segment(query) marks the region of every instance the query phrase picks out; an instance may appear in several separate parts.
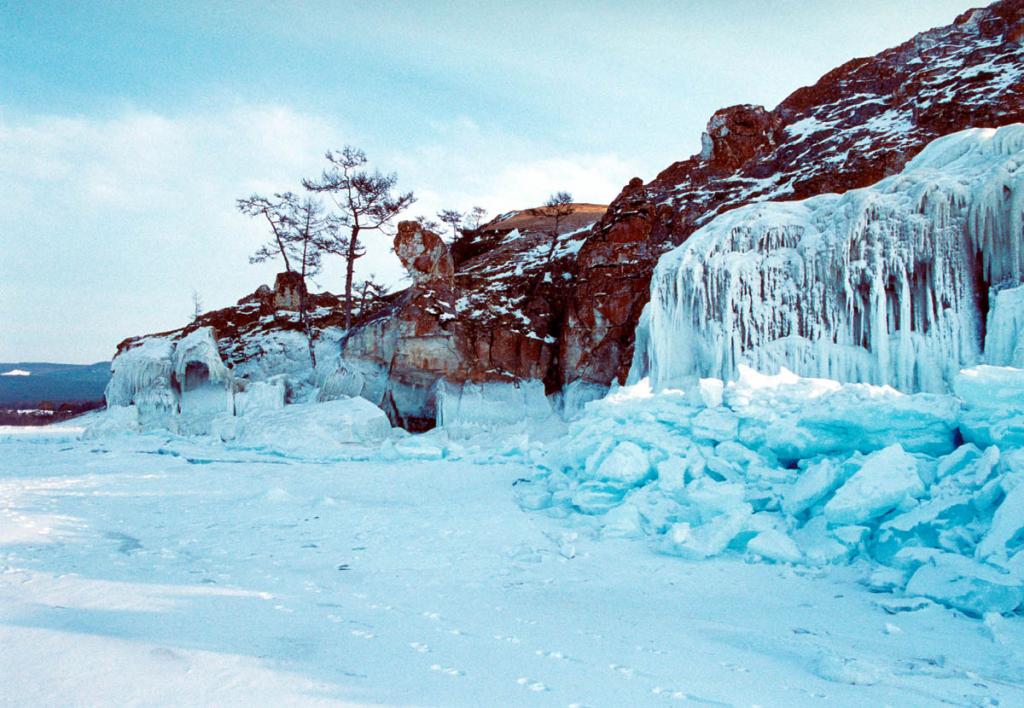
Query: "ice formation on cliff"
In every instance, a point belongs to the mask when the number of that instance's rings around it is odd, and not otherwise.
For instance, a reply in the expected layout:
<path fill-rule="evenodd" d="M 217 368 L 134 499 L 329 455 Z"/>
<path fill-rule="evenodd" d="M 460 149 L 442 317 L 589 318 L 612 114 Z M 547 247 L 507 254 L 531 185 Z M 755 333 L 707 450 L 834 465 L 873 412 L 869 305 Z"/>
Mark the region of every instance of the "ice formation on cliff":
<path fill-rule="evenodd" d="M 219 415 L 234 413 L 233 376 L 221 359 L 212 328 L 204 327 L 190 333 L 176 344 L 173 357 L 173 380 L 178 396 L 178 406 L 181 417 L 180 432 L 208 433 L 212 420 Z"/>
<path fill-rule="evenodd" d="M 660 260 L 652 281 L 651 298 L 633 380 L 649 373 L 656 388 L 680 383 L 697 375 L 733 379 L 741 363 L 766 372 L 785 367 L 801 375 L 890 385 L 904 391 L 946 391 L 958 370 L 982 362 L 983 342 L 991 348 L 985 360 L 993 365 L 1019 362 L 1015 335 L 1024 319 L 1024 297 L 1010 290 L 1021 282 L 1024 264 L 1024 124 L 993 129 L 970 129 L 933 141 L 897 175 L 842 195 L 827 194 L 796 202 L 749 205 L 721 215 Z M 994 306 L 987 321 L 993 331 L 983 334 L 990 287 Z"/>
<path fill-rule="evenodd" d="M 186 433 L 207 433 L 213 417 L 234 412 L 234 383 L 232 374 L 224 364 L 219 354 L 213 330 L 207 326 L 195 330 L 177 342 L 165 337 L 151 337 L 120 353 L 112 363 L 112 375 L 105 392 L 108 408 L 134 406 L 137 412 L 137 424 L 142 430 L 160 428 Z"/>

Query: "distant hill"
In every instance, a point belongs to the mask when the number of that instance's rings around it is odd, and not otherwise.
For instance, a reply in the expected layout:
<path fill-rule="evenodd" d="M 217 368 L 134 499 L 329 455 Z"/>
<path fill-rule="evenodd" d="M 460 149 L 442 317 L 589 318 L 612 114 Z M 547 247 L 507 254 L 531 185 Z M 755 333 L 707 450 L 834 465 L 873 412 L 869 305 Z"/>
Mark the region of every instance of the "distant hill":
<path fill-rule="evenodd" d="M 104 362 L 88 365 L 49 363 L 30 363 L 24 362 L 8 363 L 0 362 L 0 407 L 31 406 L 47 400 L 56 404 L 71 402 L 100 400 L 110 376 L 110 362 Z"/>

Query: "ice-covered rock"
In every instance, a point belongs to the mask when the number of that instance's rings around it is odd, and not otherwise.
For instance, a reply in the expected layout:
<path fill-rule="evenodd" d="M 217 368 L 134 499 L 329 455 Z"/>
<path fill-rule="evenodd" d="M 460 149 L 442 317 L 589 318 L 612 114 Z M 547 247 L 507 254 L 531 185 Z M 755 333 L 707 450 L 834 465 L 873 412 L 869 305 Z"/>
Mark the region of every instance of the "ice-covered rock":
<path fill-rule="evenodd" d="M 837 490 L 835 495 L 824 507 L 825 518 L 832 524 L 857 524 L 875 519 L 911 501 L 923 493 L 924 488 L 917 471 L 917 460 L 897 443 L 868 456 L 859 470 Z"/>
<path fill-rule="evenodd" d="M 211 327 L 199 327 L 177 341 L 161 336 L 145 338 L 120 352 L 112 363 L 112 376 L 105 393 L 108 407 L 132 405 L 136 407 L 140 428 L 144 430 L 162 429 L 189 434 L 204 434 L 210 431 L 211 421 L 218 416 L 232 413 L 234 409 L 234 384 L 232 372 L 224 365 L 218 350 L 215 334 Z"/>
<path fill-rule="evenodd" d="M 111 406 L 92 417 L 83 432 L 83 438 L 88 439 L 107 437 L 113 435 L 128 433 L 137 433 L 140 429 L 138 408 L 134 405 L 120 406 L 122 405 Z"/>
<path fill-rule="evenodd" d="M 209 432 L 212 419 L 223 414 L 231 415 L 234 411 L 233 375 L 224 364 L 218 351 L 216 339 L 211 327 L 203 327 L 193 331 L 176 343 L 172 361 L 172 382 L 178 394 L 178 407 L 180 415 L 178 427 L 182 432 L 204 434 Z"/>
<path fill-rule="evenodd" d="M 1024 585 L 1019 578 L 994 566 L 983 564 L 960 555 L 943 552 L 934 556 L 916 570 L 907 585 L 906 592 L 912 595 L 921 595 L 947 606 L 977 617 L 989 612 L 1005 613 L 1014 611 L 1024 600 Z"/>
<path fill-rule="evenodd" d="M 671 386 L 692 375 L 732 379 L 742 363 L 764 372 L 784 367 L 801 374 L 838 380 L 890 385 L 904 391 L 945 391 L 959 369 L 979 363 L 983 349 L 979 289 L 1007 281 L 1018 285 L 1024 272 L 1024 249 L 1020 248 L 1024 189 L 1024 125 L 1016 124 L 994 129 L 969 129 L 934 140 L 898 173 L 869 187 L 797 201 L 748 205 L 721 214 L 658 262 L 651 285 L 645 362 L 656 388 Z M 990 333 L 1002 356 L 1010 335 Z M 996 324 L 1017 320 L 1000 316 Z"/>
<path fill-rule="evenodd" d="M 173 352 L 173 343 L 165 338 L 154 337 L 141 340 L 137 345 L 123 351 L 113 360 L 111 367 L 111 378 L 105 390 L 105 396 L 108 406 L 126 406 L 132 404 L 137 393 L 159 383 L 169 387 L 172 369 L 171 357 Z"/>
<path fill-rule="evenodd" d="M 235 396 L 235 415 L 250 415 L 265 411 L 280 410 L 285 406 L 286 392 L 286 384 L 283 376 L 279 376 L 263 381 L 257 381 L 245 382 Z"/>
<path fill-rule="evenodd" d="M 985 343 L 985 361 L 991 365 L 1024 368 L 1024 285 L 996 291 L 990 299 L 990 308 L 987 319 Z"/>

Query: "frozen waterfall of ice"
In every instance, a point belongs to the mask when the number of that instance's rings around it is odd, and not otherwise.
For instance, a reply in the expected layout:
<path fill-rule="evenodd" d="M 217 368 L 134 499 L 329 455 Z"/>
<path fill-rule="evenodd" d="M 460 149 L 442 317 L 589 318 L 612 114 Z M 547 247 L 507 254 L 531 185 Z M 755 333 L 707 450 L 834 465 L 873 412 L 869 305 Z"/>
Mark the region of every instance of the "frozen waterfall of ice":
<path fill-rule="evenodd" d="M 889 385 L 904 391 L 946 391 L 959 370 L 979 363 L 1020 365 L 1017 334 L 1024 323 L 1024 298 L 1018 290 L 1024 271 L 1024 123 L 994 129 L 969 129 L 933 141 L 899 173 L 870 187 L 793 202 L 753 204 L 721 215 L 659 261 L 652 282 L 642 354 L 634 363 L 633 381 L 649 374 L 656 388 L 676 385 L 699 376 L 734 379 L 741 364 L 766 372 L 784 367 L 804 376 Z M 991 311 L 983 311 L 990 288 Z"/>

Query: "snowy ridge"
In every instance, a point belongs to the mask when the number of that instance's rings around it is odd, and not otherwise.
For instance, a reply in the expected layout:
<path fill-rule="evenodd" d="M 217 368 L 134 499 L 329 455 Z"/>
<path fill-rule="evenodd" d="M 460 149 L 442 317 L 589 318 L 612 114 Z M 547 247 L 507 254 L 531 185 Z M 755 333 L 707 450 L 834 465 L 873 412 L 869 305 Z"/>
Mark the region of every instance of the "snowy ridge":
<path fill-rule="evenodd" d="M 658 262 L 652 282 L 647 332 L 643 333 L 634 381 L 649 372 L 656 387 L 676 385 L 690 377 L 733 378 L 742 363 L 766 372 L 785 367 L 802 375 L 891 385 L 903 391 L 945 391 L 958 371 L 982 361 L 984 312 L 979 308 L 986 289 L 1013 286 L 1021 281 L 1024 208 L 1024 125 L 1017 124 L 996 129 L 971 129 L 936 140 L 907 165 L 905 171 L 867 188 L 795 202 L 759 204 L 738 208 L 715 219 Z M 989 322 L 998 328 L 1017 321 L 1011 310 L 1020 300 L 996 295 Z M 994 347 L 988 363 L 1013 363 L 1005 342 Z M 987 333 L 992 342 L 1002 336 L 998 330 Z"/>

